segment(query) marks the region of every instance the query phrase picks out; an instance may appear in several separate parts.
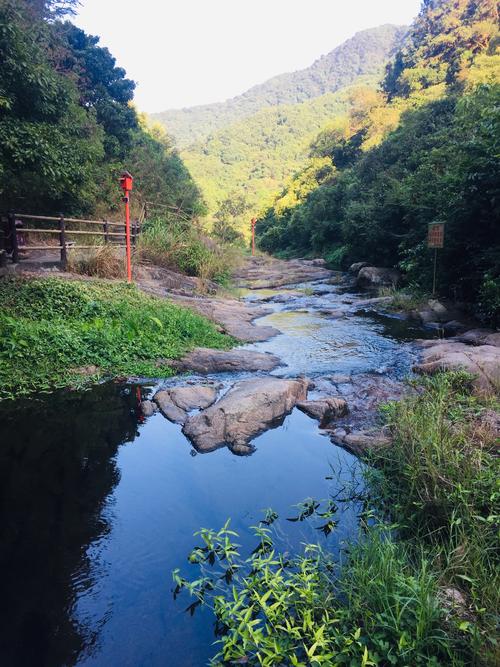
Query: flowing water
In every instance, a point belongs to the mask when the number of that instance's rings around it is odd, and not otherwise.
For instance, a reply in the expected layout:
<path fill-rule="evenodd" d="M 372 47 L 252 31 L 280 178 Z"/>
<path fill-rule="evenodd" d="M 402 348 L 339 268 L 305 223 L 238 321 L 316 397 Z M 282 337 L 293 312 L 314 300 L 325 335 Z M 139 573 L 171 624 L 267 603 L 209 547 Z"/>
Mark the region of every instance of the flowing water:
<path fill-rule="evenodd" d="M 296 409 L 279 426 L 254 439 L 255 452 L 249 457 L 237 457 L 225 448 L 205 455 L 196 454 L 178 427 L 157 414 L 145 421 L 138 409 L 139 400 L 155 391 L 153 386 L 108 383 L 80 393 L 61 392 L 20 402 L 0 404 L 0 562 L 2 601 L 0 636 L 0 664 L 7 666 L 152 666 L 187 667 L 204 665 L 214 653 L 213 617 L 204 609 L 191 617 L 184 610 L 189 600 L 172 600 L 171 569 L 180 566 L 189 574 L 186 556 L 195 543 L 193 533 L 201 527 L 219 528 L 229 516 L 244 548 L 255 544 L 247 528 L 261 518 L 261 510 L 270 506 L 283 516 L 290 516 L 291 506 L 308 497 L 324 498 L 341 487 L 361 480 L 361 463 L 318 429 L 318 424 Z M 404 321 L 371 313 L 352 312 L 346 318 L 332 319 L 319 312 L 357 299 L 337 286 L 315 285 L 315 293 L 273 306 L 273 312 L 262 320 L 284 332 L 271 340 L 248 347 L 276 353 L 286 364 L 273 372 L 279 376 L 376 373 L 399 379 L 408 373 L 415 355 L 411 340 L 423 334 Z M 348 506 L 341 514 L 338 529 L 326 539 L 330 549 L 337 551 L 341 542 L 356 536 L 356 507 Z M 292 550 L 311 536 L 302 524 L 288 524 L 286 538 Z M 244 294 L 250 301 L 280 293 L 278 289 Z"/>

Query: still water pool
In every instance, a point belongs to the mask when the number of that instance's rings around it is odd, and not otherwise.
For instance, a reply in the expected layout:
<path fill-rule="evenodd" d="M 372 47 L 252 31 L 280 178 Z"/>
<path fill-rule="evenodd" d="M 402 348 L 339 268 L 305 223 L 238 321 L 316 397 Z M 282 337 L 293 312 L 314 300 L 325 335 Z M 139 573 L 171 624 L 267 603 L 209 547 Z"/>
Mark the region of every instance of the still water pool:
<path fill-rule="evenodd" d="M 172 600 L 171 570 L 179 565 L 188 573 L 187 555 L 196 542 L 192 534 L 201 527 L 220 528 L 229 516 L 244 548 L 256 545 L 247 528 L 258 521 L 264 508 L 273 507 L 282 517 L 294 514 L 290 507 L 307 497 L 324 498 L 360 477 L 361 464 L 318 430 L 317 423 L 295 409 L 280 426 L 256 438 L 254 455 L 238 458 L 225 448 L 202 456 L 193 450 L 179 428 L 158 414 L 144 421 L 138 410 L 138 400 L 152 391 L 149 387 L 108 383 L 80 393 L 62 392 L 0 406 L 0 569 L 2 581 L 0 640 L 0 664 L 10 667 L 115 666 L 187 667 L 204 665 L 214 653 L 213 617 L 205 610 L 190 617 L 184 610 L 189 600 Z M 328 322 L 320 313 L 282 313 L 278 307 L 268 319 L 285 333 L 257 347 L 278 353 L 288 365 L 277 374 L 326 371 L 361 372 L 384 364 L 400 375 L 408 370 L 412 360 L 411 348 L 401 347 L 400 338 L 373 316 Z M 332 550 L 356 534 L 356 507 L 349 506 L 340 516 L 339 528 L 327 539 Z M 292 550 L 313 537 L 305 525 L 289 523 L 286 537 Z"/>

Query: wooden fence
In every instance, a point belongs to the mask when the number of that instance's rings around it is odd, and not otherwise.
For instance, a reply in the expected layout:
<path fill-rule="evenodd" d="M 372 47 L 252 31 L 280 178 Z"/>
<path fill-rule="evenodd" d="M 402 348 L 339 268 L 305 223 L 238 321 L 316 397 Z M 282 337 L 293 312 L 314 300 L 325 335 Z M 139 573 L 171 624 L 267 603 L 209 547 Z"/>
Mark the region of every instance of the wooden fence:
<path fill-rule="evenodd" d="M 0 234 L 0 258 L 10 256 L 13 262 L 17 264 L 22 258 L 20 254 L 36 250 L 59 251 L 62 270 L 67 269 L 68 251 L 74 249 L 92 249 L 97 245 L 78 245 L 77 240 L 82 237 L 101 237 L 104 243 L 115 247 L 124 248 L 126 235 L 124 223 L 119 222 L 101 221 L 72 218 L 65 218 L 62 214 L 56 217 L 34 215 L 18 213 L 10 213 L 2 219 L 3 234 Z M 27 238 L 30 234 L 56 236 L 58 241 L 58 245 L 31 245 L 27 242 Z M 141 230 L 141 223 L 137 220 L 131 223 L 131 243 L 134 247 Z"/>

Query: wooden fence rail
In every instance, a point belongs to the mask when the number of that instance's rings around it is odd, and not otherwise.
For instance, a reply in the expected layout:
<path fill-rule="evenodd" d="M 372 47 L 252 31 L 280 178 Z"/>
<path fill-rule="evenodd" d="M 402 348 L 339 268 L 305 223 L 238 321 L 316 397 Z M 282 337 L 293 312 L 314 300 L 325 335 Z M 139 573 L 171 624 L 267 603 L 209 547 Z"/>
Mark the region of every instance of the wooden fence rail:
<path fill-rule="evenodd" d="M 62 215 L 55 217 L 10 212 L 7 216 L 2 216 L 0 228 L 0 259 L 10 256 L 13 263 L 19 262 L 21 258 L 20 251 L 27 252 L 33 250 L 60 251 L 61 268 L 66 271 L 68 258 L 68 250 L 77 249 L 91 249 L 99 246 L 93 245 L 78 245 L 71 240 L 71 236 L 91 236 L 103 238 L 104 244 L 121 248 L 125 247 L 126 230 L 125 223 L 113 222 L 105 220 L 100 221 L 75 218 L 66 218 Z M 27 244 L 25 235 L 29 234 L 46 235 L 57 235 L 59 245 L 33 245 Z M 135 247 L 142 227 L 137 219 L 131 223 L 131 243 Z M 72 229 L 72 225 L 100 226 L 100 230 Z M 44 227 L 37 223 L 47 223 L 51 226 Z M 37 225 L 35 227 L 27 226 L 33 224 Z"/>

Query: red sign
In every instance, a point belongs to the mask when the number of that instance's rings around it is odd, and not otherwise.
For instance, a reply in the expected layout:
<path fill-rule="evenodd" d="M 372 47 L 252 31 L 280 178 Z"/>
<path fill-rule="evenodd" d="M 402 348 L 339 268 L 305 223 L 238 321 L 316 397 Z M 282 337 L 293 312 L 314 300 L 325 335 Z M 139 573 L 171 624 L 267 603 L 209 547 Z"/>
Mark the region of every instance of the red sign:
<path fill-rule="evenodd" d="M 428 248 L 443 248 L 444 244 L 444 223 L 430 223 L 428 226 Z"/>

